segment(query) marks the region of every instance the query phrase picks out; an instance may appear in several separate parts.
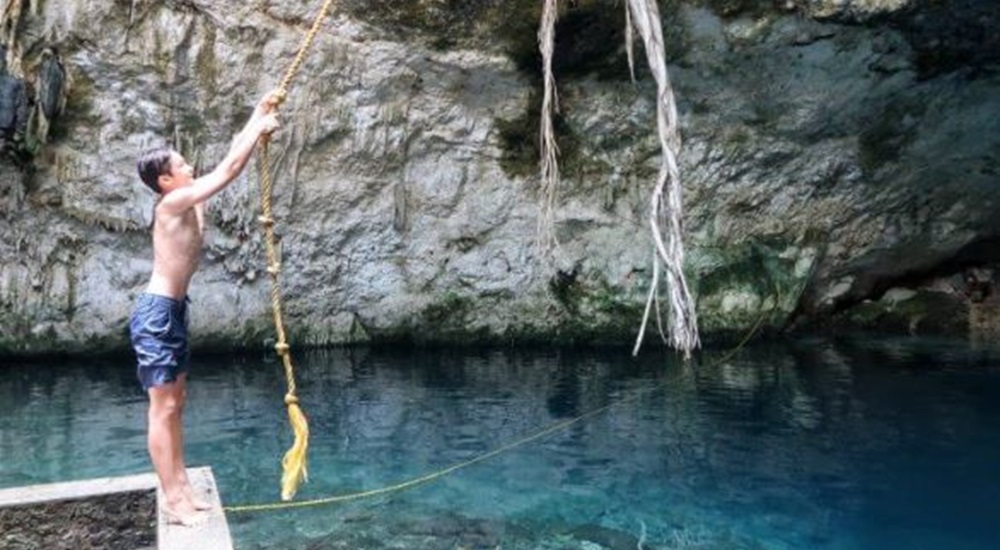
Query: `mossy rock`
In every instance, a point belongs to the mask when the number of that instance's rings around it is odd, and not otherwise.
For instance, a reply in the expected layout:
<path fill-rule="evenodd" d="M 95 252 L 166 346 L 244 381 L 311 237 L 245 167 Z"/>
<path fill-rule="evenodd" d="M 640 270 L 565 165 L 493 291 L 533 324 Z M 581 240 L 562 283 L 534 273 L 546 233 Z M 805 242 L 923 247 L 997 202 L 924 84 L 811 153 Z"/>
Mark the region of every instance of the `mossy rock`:
<path fill-rule="evenodd" d="M 629 345 L 639 330 L 645 306 L 642 296 L 634 295 L 624 288 L 613 285 L 600 272 L 585 273 L 558 271 L 549 279 L 549 294 L 554 298 L 560 309 L 556 329 L 549 331 L 554 333 L 552 339 L 561 344 L 620 345 Z"/>
<path fill-rule="evenodd" d="M 809 277 L 809 263 L 805 248 L 799 249 L 780 240 L 756 240 L 732 247 L 692 250 L 687 278 L 698 301 L 699 322 L 704 332 L 724 332 L 744 330 L 763 322 L 764 328 L 782 325 L 796 308 L 799 297 Z M 798 249 L 799 254 L 788 254 Z"/>
<path fill-rule="evenodd" d="M 888 295 L 879 300 L 863 302 L 837 314 L 832 320 L 834 327 L 866 329 L 886 333 L 915 334 L 948 334 L 963 335 L 969 332 L 969 305 L 962 295 L 951 293 L 922 289 L 916 291 L 910 296 L 900 300 L 891 299 Z"/>

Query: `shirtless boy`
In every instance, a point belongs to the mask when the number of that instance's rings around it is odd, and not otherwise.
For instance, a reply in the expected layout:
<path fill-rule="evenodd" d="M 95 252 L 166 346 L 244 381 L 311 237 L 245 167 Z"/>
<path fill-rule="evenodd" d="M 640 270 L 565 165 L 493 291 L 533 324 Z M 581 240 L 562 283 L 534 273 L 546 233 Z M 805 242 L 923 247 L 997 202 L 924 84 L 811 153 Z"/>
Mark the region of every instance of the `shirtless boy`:
<path fill-rule="evenodd" d="M 259 102 L 245 126 L 235 137 L 226 157 L 212 172 L 194 179 L 193 169 L 180 154 L 166 147 L 145 151 L 136 164 L 142 182 L 161 195 L 155 207 L 152 231 L 154 254 L 153 272 L 145 292 L 139 296 L 130 321 L 131 340 L 138 362 L 138 377 L 150 400 L 148 415 L 148 449 L 165 497 L 163 512 L 169 522 L 191 526 L 203 522 L 208 505 L 196 497 L 185 472 L 182 416 L 186 395 L 186 378 L 190 355 L 187 340 L 187 300 L 189 283 L 197 267 L 203 242 L 205 202 L 232 182 L 243 170 L 259 138 L 280 127 L 274 109 L 278 101 L 277 93 L 271 92 Z"/>

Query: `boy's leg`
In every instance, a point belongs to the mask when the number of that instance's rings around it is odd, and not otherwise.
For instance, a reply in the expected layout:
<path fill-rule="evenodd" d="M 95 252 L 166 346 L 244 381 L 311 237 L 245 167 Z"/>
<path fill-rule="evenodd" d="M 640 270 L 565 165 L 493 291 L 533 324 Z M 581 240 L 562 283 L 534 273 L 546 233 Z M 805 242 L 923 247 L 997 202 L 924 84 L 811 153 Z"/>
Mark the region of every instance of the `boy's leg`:
<path fill-rule="evenodd" d="M 185 491 L 186 474 L 184 472 L 182 418 L 186 377 L 182 374 L 173 382 L 150 388 L 148 392 L 150 397 L 148 443 L 150 456 L 164 493 L 166 512 L 176 521 L 186 524 L 193 524 L 199 521 L 197 510 Z"/>
<path fill-rule="evenodd" d="M 176 383 L 180 386 L 178 396 L 178 415 L 179 419 L 175 427 L 174 439 L 178 444 L 174 446 L 174 474 L 179 487 L 184 495 L 197 510 L 211 510 L 211 505 L 198 497 L 195 492 L 186 473 L 186 467 L 184 457 L 183 413 L 186 403 L 187 392 L 186 387 L 186 372 L 178 375 Z"/>

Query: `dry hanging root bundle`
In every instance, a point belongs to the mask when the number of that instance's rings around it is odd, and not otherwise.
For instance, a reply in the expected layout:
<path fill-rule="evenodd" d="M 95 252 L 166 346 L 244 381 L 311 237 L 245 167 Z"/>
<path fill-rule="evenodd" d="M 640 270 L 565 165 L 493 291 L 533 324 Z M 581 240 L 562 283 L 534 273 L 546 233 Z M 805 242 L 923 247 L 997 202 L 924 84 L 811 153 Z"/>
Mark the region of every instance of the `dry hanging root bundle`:
<path fill-rule="evenodd" d="M 648 63 L 657 85 L 657 126 L 662 155 L 660 168 L 651 198 L 650 223 L 654 241 L 654 273 L 643 321 L 634 352 L 638 352 L 658 286 L 658 263 L 664 263 L 669 301 L 669 324 L 670 344 L 690 358 L 692 351 L 700 346 L 695 307 L 683 272 L 684 254 L 682 220 L 683 207 L 682 190 L 677 159 L 681 143 L 678 127 L 676 106 L 666 66 L 661 20 L 656 0 L 628 0 L 629 19 L 643 39 Z"/>
<path fill-rule="evenodd" d="M 666 65 L 661 19 L 656 0 L 626 0 L 626 37 L 629 66 L 634 80 L 633 59 L 633 27 L 643 40 L 649 66 L 657 84 L 657 131 L 661 147 L 660 167 L 651 198 L 649 221 L 654 241 L 653 274 L 644 314 L 634 352 L 640 348 L 653 306 L 658 303 L 658 292 L 661 263 L 664 269 L 669 302 L 669 343 L 689 357 L 692 351 L 700 346 L 695 306 L 683 272 L 684 255 L 682 219 L 683 207 L 682 190 L 677 159 L 681 143 L 677 121 L 678 116 Z M 557 12 L 557 0 L 543 0 L 543 14 L 538 34 L 539 46 L 543 61 L 543 81 L 544 89 L 540 129 L 540 154 L 541 204 L 537 239 L 542 248 L 547 249 L 558 245 L 554 237 L 553 214 L 556 192 L 559 180 L 558 153 L 552 121 L 553 114 L 558 111 L 554 78 L 552 74 L 552 60 Z M 657 321 L 661 317 L 657 306 Z"/>
<path fill-rule="evenodd" d="M 541 23 L 538 33 L 539 46 L 543 61 L 543 73 L 544 87 L 539 130 L 540 149 L 540 183 L 541 205 L 537 231 L 537 243 L 540 251 L 545 252 L 558 246 L 554 233 L 554 209 L 559 180 L 558 152 L 553 123 L 553 114 L 558 112 L 558 98 L 552 68 L 554 49 L 555 25 L 558 15 L 557 0 L 543 0 L 544 4 Z"/>

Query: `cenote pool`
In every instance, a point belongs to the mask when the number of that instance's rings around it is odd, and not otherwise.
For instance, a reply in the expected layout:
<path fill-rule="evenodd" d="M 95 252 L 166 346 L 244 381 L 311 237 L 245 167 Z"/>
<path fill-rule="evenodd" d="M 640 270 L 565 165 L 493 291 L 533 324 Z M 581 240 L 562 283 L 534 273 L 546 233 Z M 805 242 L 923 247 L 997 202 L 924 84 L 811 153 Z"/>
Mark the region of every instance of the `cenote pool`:
<path fill-rule="evenodd" d="M 881 339 L 805 340 L 756 345 L 723 362 L 721 351 L 705 353 L 689 366 L 652 351 L 635 360 L 624 350 L 338 350 L 298 354 L 299 393 L 311 423 L 310 479 L 298 496 L 306 499 L 386 487 L 466 461 L 553 425 L 603 407 L 599 413 L 426 484 L 401 492 L 322 507 L 228 515 L 237 548 L 452 549 L 729 549 L 996 549 L 1000 542 L 1000 346 L 941 340 L 885 338 Z M 145 448 L 145 402 L 127 357 L 120 361 L 75 361 L 52 364 L 4 364 L 0 374 L 0 487 L 143 472 L 149 469 Z M 202 356 L 194 358 L 187 418 L 188 464 L 212 466 L 226 505 L 276 501 L 281 457 L 291 438 L 282 401 L 283 381 L 279 365 L 269 356 Z"/>

